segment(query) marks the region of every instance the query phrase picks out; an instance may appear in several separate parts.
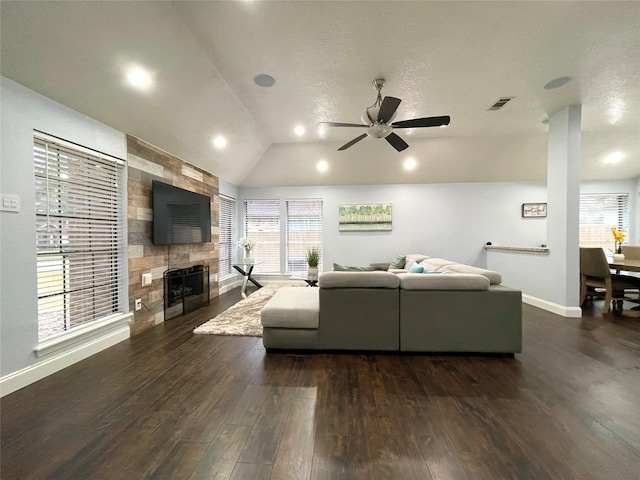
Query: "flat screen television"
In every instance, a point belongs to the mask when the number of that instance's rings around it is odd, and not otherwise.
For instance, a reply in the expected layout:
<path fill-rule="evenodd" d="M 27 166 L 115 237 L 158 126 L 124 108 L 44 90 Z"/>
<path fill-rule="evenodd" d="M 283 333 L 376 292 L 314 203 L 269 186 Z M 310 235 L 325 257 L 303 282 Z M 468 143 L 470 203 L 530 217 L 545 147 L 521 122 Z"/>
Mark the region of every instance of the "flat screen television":
<path fill-rule="evenodd" d="M 154 245 L 177 244 L 187 244 L 211 242 L 211 211 L 210 207 L 211 197 L 193 192 L 158 181 L 154 180 L 152 185 L 153 191 L 153 235 L 152 240 Z"/>

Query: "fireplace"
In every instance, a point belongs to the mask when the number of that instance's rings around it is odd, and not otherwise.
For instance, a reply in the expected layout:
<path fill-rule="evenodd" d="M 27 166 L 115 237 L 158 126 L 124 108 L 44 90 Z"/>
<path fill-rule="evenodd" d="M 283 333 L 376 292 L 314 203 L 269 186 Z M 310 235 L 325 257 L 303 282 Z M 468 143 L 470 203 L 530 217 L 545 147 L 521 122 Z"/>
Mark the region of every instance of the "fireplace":
<path fill-rule="evenodd" d="M 196 265 L 191 267 L 176 269 L 170 269 L 164 272 L 164 305 L 165 321 L 196 310 L 203 306 L 208 305 L 210 301 L 209 278 L 209 269 L 208 265 Z"/>

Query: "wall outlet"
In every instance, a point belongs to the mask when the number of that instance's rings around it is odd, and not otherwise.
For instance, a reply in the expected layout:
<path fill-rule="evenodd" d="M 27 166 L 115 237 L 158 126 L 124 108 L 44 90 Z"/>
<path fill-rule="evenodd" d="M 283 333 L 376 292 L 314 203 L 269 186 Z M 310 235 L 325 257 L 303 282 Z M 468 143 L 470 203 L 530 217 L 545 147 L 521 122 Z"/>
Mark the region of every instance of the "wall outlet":
<path fill-rule="evenodd" d="M 150 286 L 152 283 L 152 274 L 150 273 L 144 273 L 146 274 L 142 274 L 142 286 Z"/>
<path fill-rule="evenodd" d="M 17 195 L 6 194 L 2 194 L 0 204 L 0 210 L 10 212 L 17 212 L 16 213 L 20 211 L 20 197 Z"/>
<path fill-rule="evenodd" d="M 141 310 L 142 306 L 142 302 L 141 299 L 136 299 L 135 302 L 135 310 L 137 311 Z"/>

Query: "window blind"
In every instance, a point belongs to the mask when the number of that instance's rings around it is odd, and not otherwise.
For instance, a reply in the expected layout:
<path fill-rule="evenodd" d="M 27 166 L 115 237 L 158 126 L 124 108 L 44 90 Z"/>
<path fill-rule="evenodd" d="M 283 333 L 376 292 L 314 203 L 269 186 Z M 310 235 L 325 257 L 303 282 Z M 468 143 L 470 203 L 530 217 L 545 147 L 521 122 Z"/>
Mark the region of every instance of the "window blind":
<path fill-rule="evenodd" d="M 322 242 L 323 204 L 322 200 L 310 199 L 302 200 L 286 200 L 286 207 L 287 216 L 286 227 L 287 271 L 289 273 L 307 272 L 307 253 L 313 246 L 320 250 L 320 261 L 318 267 L 322 272 Z"/>
<path fill-rule="evenodd" d="M 233 257 L 236 247 L 236 220 L 235 209 L 236 203 L 235 199 L 226 196 L 220 195 L 220 210 L 219 257 L 219 280 L 223 280 L 233 275 L 234 270 L 232 269 Z"/>
<path fill-rule="evenodd" d="M 615 242 L 611 230 L 612 226 L 629 232 L 629 209 L 628 194 L 580 194 L 579 241 L 581 247 L 601 247 L 607 252 L 615 250 Z"/>
<path fill-rule="evenodd" d="M 123 161 L 103 154 L 37 134 L 34 138 L 34 164 L 35 168 L 37 279 L 39 340 L 41 340 L 92 321 L 101 319 L 118 311 L 118 283 L 124 267 L 119 260 L 119 254 L 124 248 Z"/>
<path fill-rule="evenodd" d="M 277 200 L 247 200 L 244 202 L 245 212 L 245 235 L 256 242 L 256 246 L 251 253 L 257 264 L 254 268 L 254 273 L 280 273 L 280 202 Z"/>

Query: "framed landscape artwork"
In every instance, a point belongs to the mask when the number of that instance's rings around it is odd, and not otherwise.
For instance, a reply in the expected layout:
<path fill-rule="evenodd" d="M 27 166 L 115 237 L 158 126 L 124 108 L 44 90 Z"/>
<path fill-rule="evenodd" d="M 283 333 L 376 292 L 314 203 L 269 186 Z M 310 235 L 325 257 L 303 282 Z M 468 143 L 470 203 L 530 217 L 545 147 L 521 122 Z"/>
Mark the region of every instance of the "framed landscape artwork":
<path fill-rule="evenodd" d="M 547 203 L 522 203 L 522 218 L 543 217 L 547 217 Z"/>
<path fill-rule="evenodd" d="M 388 203 L 386 204 L 349 204 L 339 205 L 339 231 L 392 231 L 392 205 Z"/>

